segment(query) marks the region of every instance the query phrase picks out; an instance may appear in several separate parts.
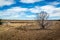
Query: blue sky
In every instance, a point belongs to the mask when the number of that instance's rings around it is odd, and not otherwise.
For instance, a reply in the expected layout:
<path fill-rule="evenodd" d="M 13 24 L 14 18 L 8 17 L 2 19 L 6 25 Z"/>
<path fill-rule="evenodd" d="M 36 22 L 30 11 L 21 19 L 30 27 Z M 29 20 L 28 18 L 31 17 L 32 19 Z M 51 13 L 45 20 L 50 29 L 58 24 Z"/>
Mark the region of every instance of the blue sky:
<path fill-rule="evenodd" d="M 0 0 L 0 19 L 4 19 L 15 20 L 36 20 L 37 17 L 37 13 L 41 13 L 39 12 L 44 11 L 48 13 L 49 14 L 49 18 L 47 19 L 52 20 L 56 20 L 60 19 L 60 0 Z"/>

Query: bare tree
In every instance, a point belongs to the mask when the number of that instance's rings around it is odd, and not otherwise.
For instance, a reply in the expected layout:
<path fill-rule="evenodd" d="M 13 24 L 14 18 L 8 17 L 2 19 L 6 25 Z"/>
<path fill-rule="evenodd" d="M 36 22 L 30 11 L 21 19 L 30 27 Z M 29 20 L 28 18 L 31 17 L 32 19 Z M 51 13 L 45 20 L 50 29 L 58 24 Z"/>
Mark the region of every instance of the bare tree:
<path fill-rule="evenodd" d="M 39 25 L 43 28 L 41 29 L 46 29 L 44 28 L 48 25 L 48 21 L 47 20 L 49 16 L 47 12 L 43 11 L 42 10 L 39 14 L 38 12 L 38 17 L 37 15 Z"/>

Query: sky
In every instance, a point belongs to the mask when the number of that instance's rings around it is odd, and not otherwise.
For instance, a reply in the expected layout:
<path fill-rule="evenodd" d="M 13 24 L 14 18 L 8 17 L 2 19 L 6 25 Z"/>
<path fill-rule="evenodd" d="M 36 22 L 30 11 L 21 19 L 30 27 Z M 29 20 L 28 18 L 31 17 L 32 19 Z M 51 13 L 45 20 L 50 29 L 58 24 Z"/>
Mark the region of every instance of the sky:
<path fill-rule="evenodd" d="M 0 19 L 4 19 L 15 20 L 36 20 L 37 18 L 37 13 L 41 13 L 39 12 L 44 11 L 49 14 L 49 18 L 47 19 L 52 20 L 59 20 L 60 18 L 60 0 L 0 0 Z"/>

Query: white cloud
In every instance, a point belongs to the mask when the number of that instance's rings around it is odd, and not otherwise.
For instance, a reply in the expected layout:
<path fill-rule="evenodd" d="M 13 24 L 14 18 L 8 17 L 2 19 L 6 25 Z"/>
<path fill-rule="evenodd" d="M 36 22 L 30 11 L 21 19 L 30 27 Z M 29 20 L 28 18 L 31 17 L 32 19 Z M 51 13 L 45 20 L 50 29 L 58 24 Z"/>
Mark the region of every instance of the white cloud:
<path fill-rule="evenodd" d="M 42 11 L 47 11 L 48 12 L 49 10 L 50 13 L 54 11 L 51 11 L 55 9 L 54 6 L 47 5 L 45 6 L 41 6 L 43 7 L 37 6 L 36 6 L 33 8 L 28 9 L 33 13 L 40 13 Z"/>
<path fill-rule="evenodd" d="M 14 3 L 14 0 L 0 0 L 0 6 L 10 5 Z"/>
<path fill-rule="evenodd" d="M 36 16 L 33 15 L 29 15 L 29 17 L 26 12 L 26 11 L 30 10 L 27 8 L 15 7 L 13 7 L 13 8 L 1 11 L 0 12 L 0 18 L 5 19 L 24 19 L 22 20 L 27 19 L 34 19 L 32 18 Z"/>
<path fill-rule="evenodd" d="M 49 4 L 54 6 L 60 4 L 60 2 L 54 1 L 56 2 L 53 2 L 49 3 Z"/>
<path fill-rule="evenodd" d="M 28 20 L 32 20 L 36 19 L 36 15 L 26 15 L 26 17 Z"/>
<path fill-rule="evenodd" d="M 2 16 L 2 18 L 13 18 L 13 19 L 17 17 L 17 19 L 20 15 L 24 15 L 24 11 L 28 10 L 27 9 L 27 8 L 15 7 L 12 8 L 7 10 L 1 11 L 0 12 L 0 16 Z"/>
<path fill-rule="evenodd" d="M 17 13 L 15 12 L 20 12 L 27 11 L 27 8 L 15 7 L 12 8 L 7 10 L 8 11 L 13 12 Z"/>
<path fill-rule="evenodd" d="M 42 7 L 38 6 L 36 6 L 33 8 L 28 9 L 33 13 L 40 13 L 42 11 L 47 11 L 48 13 L 52 13 L 55 8 L 56 7 L 49 5 L 45 5 L 47 6 L 40 6 Z"/>
<path fill-rule="evenodd" d="M 40 13 L 41 9 L 42 10 L 39 6 L 36 6 L 33 8 L 28 9 L 33 13 Z"/>
<path fill-rule="evenodd" d="M 36 15 L 27 15 L 26 17 L 33 18 L 31 17 L 36 17 Z"/>
<path fill-rule="evenodd" d="M 40 13 L 42 10 L 47 12 L 48 13 L 50 18 L 55 19 L 57 19 L 53 17 L 59 17 L 60 17 L 60 8 L 56 8 L 55 6 L 49 5 L 44 5 L 46 6 L 43 6 L 39 7 L 41 6 L 36 6 L 33 8 L 27 8 L 15 7 L 2 11 L 0 11 L 0 18 L 9 19 L 33 19 L 37 16 L 35 14 L 38 13 Z M 27 12 L 34 13 L 36 13 L 33 15 L 28 15 Z M 59 19 L 60 19 L 60 18 L 59 18 Z"/>
<path fill-rule="evenodd" d="M 25 3 L 33 3 L 41 1 L 44 1 L 42 0 L 20 0 L 20 2 Z"/>
<path fill-rule="evenodd" d="M 60 18 L 60 8 L 56 8 L 55 6 L 47 5 L 40 8 L 42 8 L 42 9 L 48 13 L 49 13 L 49 15 L 53 17 L 54 16 L 59 16 Z"/>
<path fill-rule="evenodd" d="M 56 8 L 55 6 L 51 5 L 47 5 L 43 6 L 39 7 L 41 6 L 37 6 L 33 8 L 29 9 L 32 13 L 40 13 L 42 11 L 46 11 L 49 15 L 50 18 L 51 16 L 54 20 L 53 16 L 54 17 L 60 17 L 60 8 Z M 60 19 L 60 18 L 59 18 L 59 19 Z"/>

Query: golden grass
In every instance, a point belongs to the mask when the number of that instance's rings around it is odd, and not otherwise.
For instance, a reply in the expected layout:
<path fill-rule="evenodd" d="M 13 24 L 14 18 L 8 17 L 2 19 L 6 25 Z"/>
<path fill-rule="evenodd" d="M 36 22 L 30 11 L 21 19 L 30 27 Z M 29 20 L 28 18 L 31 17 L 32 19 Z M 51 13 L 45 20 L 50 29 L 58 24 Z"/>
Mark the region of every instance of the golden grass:
<path fill-rule="evenodd" d="M 60 21 L 54 21 L 53 24 L 54 25 L 52 25 L 46 29 L 39 29 L 41 30 L 37 29 L 31 29 L 25 30 L 24 31 L 24 27 L 20 28 L 20 26 L 14 27 L 9 27 L 11 26 L 7 27 L 0 27 L 1 28 L 3 32 L 0 32 L 0 40 L 60 40 Z M 9 28 L 9 30 L 5 31 L 3 30 L 7 30 L 5 29 Z M 22 28 L 23 30 L 21 30 Z M 32 26 L 32 28 L 33 28 L 33 27 Z M 18 31 L 18 29 L 19 29 L 19 30 Z"/>

